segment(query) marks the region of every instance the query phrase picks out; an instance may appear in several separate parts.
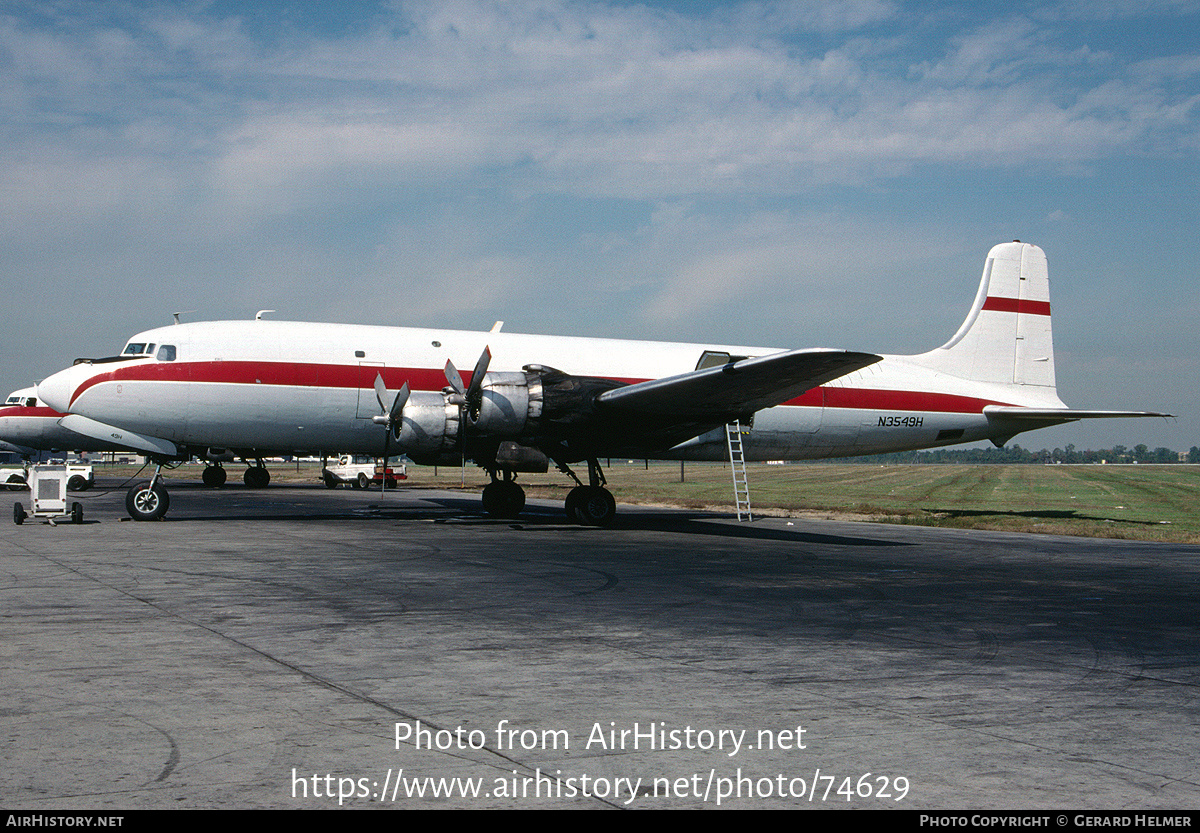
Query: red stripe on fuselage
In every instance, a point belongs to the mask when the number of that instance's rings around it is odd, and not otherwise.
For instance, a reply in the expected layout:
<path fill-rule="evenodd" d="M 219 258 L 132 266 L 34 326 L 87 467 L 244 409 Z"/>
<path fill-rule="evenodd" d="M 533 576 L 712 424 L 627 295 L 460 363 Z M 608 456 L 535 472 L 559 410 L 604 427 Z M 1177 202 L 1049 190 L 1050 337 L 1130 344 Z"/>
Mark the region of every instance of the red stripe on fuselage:
<path fill-rule="evenodd" d="M 442 369 L 386 367 L 374 365 L 332 365 L 303 363 L 222 361 L 218 362 L 157 362 L 127 365 L 91 377 L 78 387 L 72 397 L 72 404 L 89 388 L 105 382 L 143 381 L 334 388 L 371 390 L 376 374 L 381 374 L 389 390 L 396 391 L 407 381 L 412 390 L 441 391 L 447 384 Z M 850 388 L 830 386 L 814 388 L 781 404 L 791 406 L 827 408 L 976 414 L 989 404 L 1007 405 L 1011 403 L 937 392 Z M 645 381 L 641 379 L 616 379 L 627 384 Z M 469 375 L 463 379 L 469 384 Z"/>
<path fill-rule="evenodd" d="M 65 414 L 60 413 L 51 408 L 43 406 L 29 407 L 31 406 L 12 406 L 5 408 L 0 408 L 0 417 L 35 417 L 44 418 L 49 417 L 57 419 L 61 419 Z"/>
<path fill-rule="evenodd" d="M 1050 303 L 1043 301 L 1038 301 L 992 296 L 988 296 L 981 309 L 986 310 L 1050 316 L 1051 312 Z"/>

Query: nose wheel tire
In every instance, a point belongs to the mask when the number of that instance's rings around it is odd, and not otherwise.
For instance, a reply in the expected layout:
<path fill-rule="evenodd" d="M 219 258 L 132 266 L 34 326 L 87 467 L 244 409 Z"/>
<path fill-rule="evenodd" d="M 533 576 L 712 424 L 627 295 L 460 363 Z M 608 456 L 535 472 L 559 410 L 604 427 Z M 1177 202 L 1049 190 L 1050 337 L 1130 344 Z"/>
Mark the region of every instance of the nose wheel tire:
<path fill-rule="evenodd" d="M 132 519 L 139 521 L 150 521 L 159 519 L 164 516 L 169 507 L 169 494 L 161 484 L 152 486 L 149 480 L 130 487 L 126 496 L 126 506 L 127 512 Z"/>

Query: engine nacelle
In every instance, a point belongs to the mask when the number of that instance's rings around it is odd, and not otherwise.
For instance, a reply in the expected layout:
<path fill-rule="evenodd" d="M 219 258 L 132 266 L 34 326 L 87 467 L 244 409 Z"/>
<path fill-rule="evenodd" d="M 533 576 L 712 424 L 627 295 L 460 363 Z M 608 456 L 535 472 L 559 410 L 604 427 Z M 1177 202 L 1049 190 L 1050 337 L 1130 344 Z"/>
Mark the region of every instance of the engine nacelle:
<path fill-rule="evenodd" d="M 394 427 L 395 450 L 407 454 L 414 462 L 433 464 L 440 462 L 453 452 L 458 442 L 460 409 L 458 405 L 450 403 L 447 396 L 441 393 L 413 392 L 404 406 L 401 418 Z"/>
<path fill-rule="evenodd" d="M 542 385 L 540 376 L 531 372 L 497 372 L 485 374 L 481 392 L 481 398 L 477 414 L 472 407 L 467 407 L 467 418 L 468 428 L 473 434 L 494 437 L 515 437 L 535 429 L 542 413 Z"/>

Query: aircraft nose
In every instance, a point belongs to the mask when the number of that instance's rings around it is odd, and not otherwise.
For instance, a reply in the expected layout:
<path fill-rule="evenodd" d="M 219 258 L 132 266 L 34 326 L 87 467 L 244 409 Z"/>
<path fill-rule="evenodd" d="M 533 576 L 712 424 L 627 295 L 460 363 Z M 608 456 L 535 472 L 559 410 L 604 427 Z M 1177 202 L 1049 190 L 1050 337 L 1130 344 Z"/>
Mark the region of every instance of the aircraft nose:
<path fill-rule="evenodd" d="M 43 380 L 37 384 L 37 396 L 44 403 L 55 410 L 64 413 L 68 412 L 72 398 L 83 376 L 79 371 L 80 366 L 74 366 L 58 372 Z"/>

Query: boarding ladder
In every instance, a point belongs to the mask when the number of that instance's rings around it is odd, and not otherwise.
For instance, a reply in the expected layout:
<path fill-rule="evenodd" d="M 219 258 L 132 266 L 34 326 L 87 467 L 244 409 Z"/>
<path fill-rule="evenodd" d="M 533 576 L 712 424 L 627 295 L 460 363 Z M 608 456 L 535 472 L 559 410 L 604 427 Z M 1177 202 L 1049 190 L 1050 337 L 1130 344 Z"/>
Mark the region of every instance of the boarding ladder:
<path fill-rule="evenodd" d="M 727 442 L 733 482 L 735 502 L 739 521 L 752 521 L 748 482 L 746 473 L 742 439 L 743 432 L 739 419 L 726 425 Z"/>

